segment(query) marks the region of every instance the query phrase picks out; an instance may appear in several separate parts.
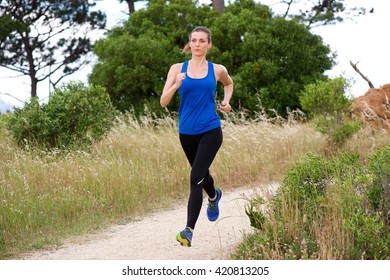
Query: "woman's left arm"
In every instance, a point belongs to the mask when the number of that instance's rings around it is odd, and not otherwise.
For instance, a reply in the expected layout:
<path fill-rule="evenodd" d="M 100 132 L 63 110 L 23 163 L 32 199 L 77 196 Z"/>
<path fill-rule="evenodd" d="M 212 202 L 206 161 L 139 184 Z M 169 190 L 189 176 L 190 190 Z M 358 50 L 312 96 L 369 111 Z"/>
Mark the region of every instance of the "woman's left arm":
<path fill-rule="evenodd" d="M 230 100 L 232 98 L 233 90 L 233 81 L 229 74 L 228 73 L 227 69 L 223 65 L 217 64 L 215 65 L 215 69 L 217 81 L 220 81 L 224 86 L 224 98 L 222 102 L 221 101 L 220 109 L 225 112 L 229 112 L 231 111 Z"/>

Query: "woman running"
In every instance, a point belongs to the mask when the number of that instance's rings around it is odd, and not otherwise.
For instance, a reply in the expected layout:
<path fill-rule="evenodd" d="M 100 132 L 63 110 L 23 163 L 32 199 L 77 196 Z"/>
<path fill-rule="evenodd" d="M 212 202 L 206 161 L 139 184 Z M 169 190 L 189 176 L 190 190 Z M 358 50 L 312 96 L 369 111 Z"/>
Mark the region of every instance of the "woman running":
<path fill-rule="evenodd" d="M 186 227 L 176 235 L 176 239 L 181 245 L 190 247 L 195 226 L 201 210 L 204 190 L 208 196 L 207 216 L 210 221 L 216 221 L 219 215 L 219 209 L 218 204 L 222 196 L 222 191 L 214 186 L 214 180 L 208 171 L 222 143 L 223 138 L 220 119 L 216 111 L 216 102 L 215 98 L 217 82 L 220 81 L 224 87 L 224 97 L 219 107 L 224 112 L 230 112 L 231 108 L 229 103 L 233 93 L 233 81 L 224 65 L 212 63 L 206 60 L 206 56 L 212 45 L 211 40 L 211 33 L 208 28 L 200 26 L 195 28 L 190 34 L 188 44 L 184 47 L 183 52 L 191 52 L 191 59 L 182 63 L 173 64 L 170 68 L 160 101 L 161 106 L 164 107 L 168 105 L 177 91 L 180 95 L 179 120 L 179 139 L 185 154 L 191 166 L 190 183 L 190 193 L 187 208 L 187 218 Z"/>

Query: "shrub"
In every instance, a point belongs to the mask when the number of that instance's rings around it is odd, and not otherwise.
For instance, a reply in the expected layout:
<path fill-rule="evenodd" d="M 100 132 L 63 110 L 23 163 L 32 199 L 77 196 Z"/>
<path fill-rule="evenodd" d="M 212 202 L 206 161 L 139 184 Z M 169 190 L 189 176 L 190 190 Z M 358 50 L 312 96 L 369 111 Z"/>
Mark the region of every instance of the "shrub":
<path fill-rule="evenodd" d="M 339 77 L 332 80 L 321 81 L 305 86 L 305 90 L 301 92 L 300 101 L 302 108 L 307 111 L 312 119 L 317 130 L 323 134 L 328 136 L 329 144 L 337 148 L 342 146 L 347 140 L 361 128 L 360 122 L 354 121 L 348 121 L 345 117 L 348 113 L 351 102 L 344 93 L 348 85 L 347 81 L 341 77 Z"/>
<path fill-rule="evenodd" d="M 356 121 L 345 121 L 334 127 L 331 133 L 330 134 L 332 142 L 337 145 L 344 143 L 354 135 L 354 134 L 360 130 L 361 126 L 360 122 Z"/>
<path fill-rule="evenodd" d="M 342 114 L 347 111 L 350 104 L 350 102 L 344 93 L 347 86 L 346 79 L 339 77 L 332 80 L 318 81 L 318 82 L 306 85 L 304 90 L 301 94 L 299 99 L 301 105 L 303 109 L 309 112 L 313 116 L 320 115 L 326 118 L 333 117 L 340 121 L 342 120 Z"/>
<path fill-rule="evenodd" d="M 372 180 L 372 185 L 367 189 L 368 194 L 367 195 L 369 199 L 372 210 L 380 214 L 383 219 L 387 225 L 390 225 L 390 145 L 385 148 L 380 150 L 368 158 L 368 169 L 370 172 Z"/>
<path fill-rule="evenodd" d="M 390 227 L 388 222 L 389 200 L 390 146 L 377 152 L 366 161 L 359 155 L 345 152 L 329 159 L 313 154 L 307 155 L 302 162 L 294 165 L 289 169 L 276 194 L 269 203 L 269 207 L 265 210 L 251 203 L 247 211 L 252 226 L 258 229 L 257 235 L 251 237 L 242 245 L 241 251 L 246 250 L 250 252 L 242 252 L 245 258 L 300 259 L 304 258 L 323 259 L 388 259 L 390 255 Z"/>
<path fill-rule="evenodd" d="M 296 164 L 289 169 L 282 183 L 282 187 L 278 190 L 276 200 L 282 197 L 290 199 L 301 209 L 303 209 L 305 204 L 314 203 L 320 195 L 323 195 L 325 190 L 326 184 L 328 180 L 329 174 L 327 163 L 322 157 L 314 154 L 308 154 L 302 162 Z"/>
<path fill-rule="evenodd" d="M 115 115 L 115 110 L 111 103 L 108 95 L 102 87 L 93 85 L 88 87 L 80 82 L 72 82 L 59 88 L 51 95 L 47 104 L 39 104 L 38 99 L 34 98 L 21 109 L 15 109 L 15 111 L 10 117 L 8 123 L 8 127 L 17 143 L 25 147 L 27 145 L 42 148 L 51 149 L 55 148 L 62 149 L 76 148 L 81 149 L 88 147 L 93 141 L 100 140 L 103 135 L 110 129 Z"/>

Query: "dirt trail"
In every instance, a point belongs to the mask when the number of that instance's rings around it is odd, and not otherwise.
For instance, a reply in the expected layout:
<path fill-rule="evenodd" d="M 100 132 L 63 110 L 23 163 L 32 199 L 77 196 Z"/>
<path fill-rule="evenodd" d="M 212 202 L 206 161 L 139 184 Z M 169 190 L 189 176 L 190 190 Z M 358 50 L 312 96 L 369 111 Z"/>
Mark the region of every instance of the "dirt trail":
<path fill-rule="evenodd" d="M 75 241 L 65 242 L 61 247 L 54 250 L 38 251 L 21 257 L 22 259 L 37 260 L 157 260 L 170 260 L 174 259 L 187 260 L 193 259 L 198 260 L 218 259 L 220 260 L 227 259 L 230 253 L 242 239 L 244 234 L 249 234 L 252 230 L 245 212 L 245 206 L 248 202 L 247 198 L 262 194 L 264 190 L 273 188 L 273 186 L 259 186 L 255 187 L 241 188 L 231 191 L 224 191 L 220 204 L 220 218 L 215 222 L 208 222 L 206 215 L 206 199 L 204 200 L 202 210 L 195 229 L 191 247 L 182 247 L 175 239 L 176 233 L 184 227 L 186 218 L 186 207 L 184 203 L 176 205 L 175 209 L 155 213 L 141 219 L 133 221 L 125 225 L 115 225 L 100 233 L 82 237 Z"/>

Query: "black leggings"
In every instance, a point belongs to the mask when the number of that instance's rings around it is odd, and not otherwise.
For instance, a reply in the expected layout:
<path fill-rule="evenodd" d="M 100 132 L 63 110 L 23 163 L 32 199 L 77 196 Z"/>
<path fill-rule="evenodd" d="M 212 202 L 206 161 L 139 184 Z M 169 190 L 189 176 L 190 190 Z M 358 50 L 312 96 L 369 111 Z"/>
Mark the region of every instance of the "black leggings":
<path fill-rule="evenodd" d="M 216 193 L 214 185 L 214 181 L 212 177 L 209 173 L 209 169 L 222 143 L 223 138 L 221 126 L 217 128 L 198 135 L 192 135 L 180 134 L 180 140 L 182 147 L 191 166 L 190 185 L 191 183 L 190 194 L 187 209 L 187 227 L 194 229 L 201 210 L 203 199 L 203 194 L 202 190 L 203 188 L 210 198 L 214 197 Z"/>

